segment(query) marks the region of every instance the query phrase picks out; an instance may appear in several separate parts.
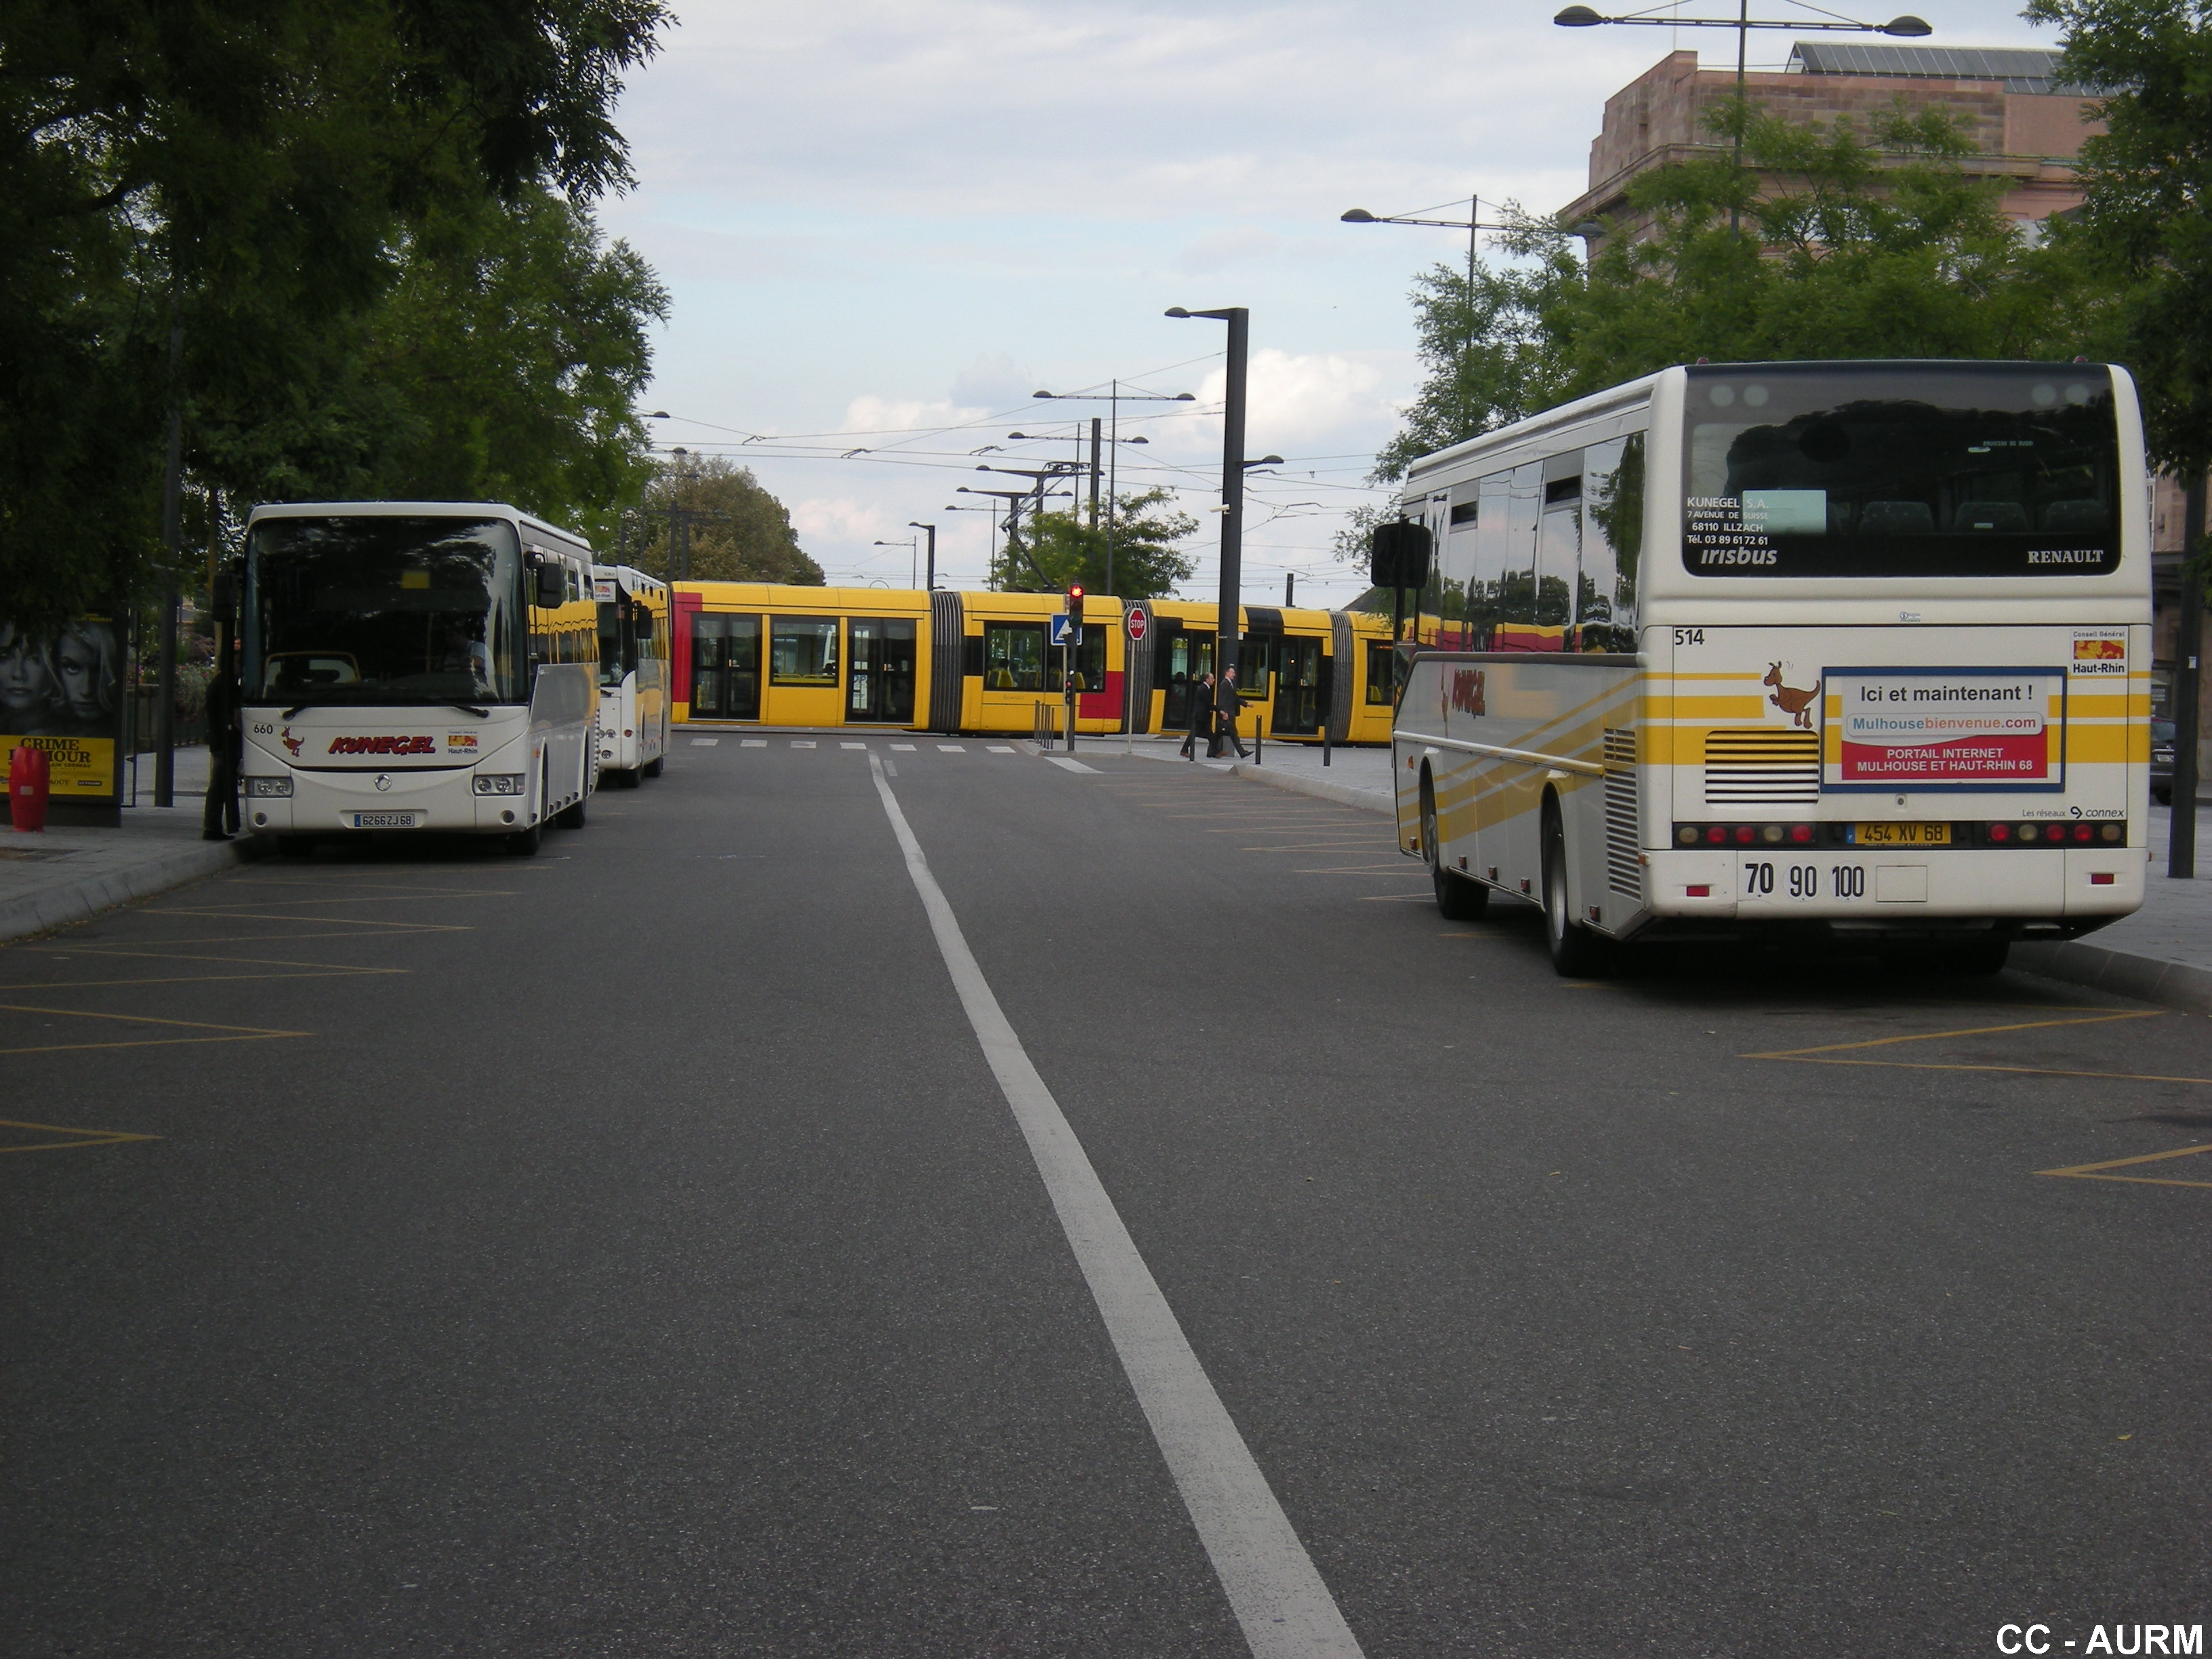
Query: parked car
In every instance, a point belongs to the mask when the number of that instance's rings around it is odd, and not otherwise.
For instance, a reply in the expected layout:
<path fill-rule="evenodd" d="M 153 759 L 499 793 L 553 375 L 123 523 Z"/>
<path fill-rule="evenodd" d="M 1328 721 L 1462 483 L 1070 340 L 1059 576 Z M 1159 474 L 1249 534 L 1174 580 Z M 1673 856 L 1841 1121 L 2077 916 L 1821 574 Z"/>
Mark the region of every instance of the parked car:
<path fill-rule="evenodd" d="M 2160 804 L 2170 805 L 2172 799 L 2174 760 L 2176 750 L 2176 722 L 2171 719 L 2154 718 L 2151 723 L 2150 792 Z"/>

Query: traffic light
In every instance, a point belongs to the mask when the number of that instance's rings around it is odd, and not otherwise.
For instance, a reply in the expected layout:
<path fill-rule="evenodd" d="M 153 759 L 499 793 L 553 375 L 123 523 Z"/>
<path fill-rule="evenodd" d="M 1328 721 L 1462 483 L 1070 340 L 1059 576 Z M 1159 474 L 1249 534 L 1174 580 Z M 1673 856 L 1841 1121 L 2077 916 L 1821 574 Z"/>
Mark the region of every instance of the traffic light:
<path fill-rule="evenodd" d="M 1081 584 L 1070 584 L 1066 594 L 1066 608 L 1070 629 L 1080 629 L 1083 620 L 1083 608 L 1085 591 Z"/>

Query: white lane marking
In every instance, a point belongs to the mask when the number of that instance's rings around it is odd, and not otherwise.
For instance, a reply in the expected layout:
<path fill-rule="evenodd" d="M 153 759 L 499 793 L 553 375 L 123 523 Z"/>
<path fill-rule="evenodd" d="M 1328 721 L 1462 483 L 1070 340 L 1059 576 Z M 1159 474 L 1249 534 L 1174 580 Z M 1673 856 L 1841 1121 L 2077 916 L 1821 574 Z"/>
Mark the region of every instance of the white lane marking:
<path fill-rule="evenodd" d="M 880 757 L 871 755 L 872 776 L 963 1007 L 1024 1139 L 1145 1416 L 1255 1659 L 1359 1659 L 1360 1648 L 1195 1354 L 1066 1118 L 1002 1012 L 888 783 Z"/>
<path fill-rule="evenodd" d="M 817 747 L 814 740 L 792 740 L 790 745 L 793 750 L 812 750 Z"/>
<path fill-rule="evenodd" d="M 694 738 L 690 740 L 691 746 L 715 746 L 719 744 L 720 738 Z"/>
<path fill-rule="evenodd" d="M 889 746 L 892 750 L 899 752 L 915 752 L 916 744 L 903 744 L 893 743 Z"/>
<path fill-rule="evenodd" d="M 741 746 L 749 748 L 753 747 L 763 747 L 768 746 L 768 740 L 761 738 L 740 739 Z"/>
<path fill-rule="evenodd" d="M 896 777 L 899 775 L 895 760 L 886 757 L 882 763 L 890 777 Z"/>
<path fill-rule="evenodd" d="M 1044 757 L 1056 766 L 1066 770 L 1081 774 L 1099 775 L 1098 770 L 1073 758 L 1048 755 Z"/>
<path fill-rule="evenodd" d="M 956 753 L 965 752 L 964 745 L 941 744 L 936 746 L 940 752 L 948 752 Z"/>
<path fill-rule="evenodd" d="M 1014 747 L 998 745 L 988 745 L 988 752 L 1000 754 L 1011 754 L 1018 752 Z"/>
<path fill-rule="evenodd" d="M 841 750 L 866 750 L 867 745 L 862 742 L 841 742 L 840 746 Z"/>

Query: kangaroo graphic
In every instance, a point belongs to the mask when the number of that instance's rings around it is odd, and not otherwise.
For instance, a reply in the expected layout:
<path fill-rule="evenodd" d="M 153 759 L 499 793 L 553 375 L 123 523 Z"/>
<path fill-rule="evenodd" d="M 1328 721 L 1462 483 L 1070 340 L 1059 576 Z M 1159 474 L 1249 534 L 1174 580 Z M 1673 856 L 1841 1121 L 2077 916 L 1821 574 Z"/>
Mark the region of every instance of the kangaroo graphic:
<path fill-rule="evenodd" d="M 1821 684 L 1818 680 L 1808 690 L 1789 688 L 1784 682 L 1781 663 L 1774 662 L 1761 684 L 1774 689 L 1774 694 L 1768 701 L 1790 716 L 1795 726 L 1810 731 L 1814 724 L 1810 711 L 1819 694 Z"/>

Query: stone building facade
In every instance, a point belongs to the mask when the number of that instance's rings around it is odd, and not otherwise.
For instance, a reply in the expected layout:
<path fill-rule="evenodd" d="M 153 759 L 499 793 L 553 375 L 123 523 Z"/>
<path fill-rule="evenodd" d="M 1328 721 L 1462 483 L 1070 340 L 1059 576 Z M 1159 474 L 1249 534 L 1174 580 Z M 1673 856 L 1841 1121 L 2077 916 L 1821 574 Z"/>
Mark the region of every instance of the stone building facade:
<path fill-rule="evenodd" d="M 2002 210 L 2029 228 L 2080 202 L 2072 162 L 2085 136 L 2100 130 L 2088 101 L 2052 80 L 2053 52 L 2028 50 L 1984 51 L 1800 42 L 1784 71 L 1749 73 L 1744 81 L 1750 101 L 1794 122 L 1831 124 L 1847 118 L 1862 135 L 1901 97 L 1911 107 L 1940 107 L 1962 118 L 1979 152 L 1966 163 L 1968 171 L 2003 182 Z M 1650 222 L 1629 209 L 1625 192 L 1631 180 L 1659 167 L 1726 150 L 1706 123 L 1735 92 L 1734 70 L 1700 68 L 1697 52 L 1679 50 L 1607 100 L 1601 133 L 1591 143 L 1588 191 L 1561 210 L 1561 222 L 1572 226 L 1595 220 L 1614 234 L 1640 235 Z"/>

